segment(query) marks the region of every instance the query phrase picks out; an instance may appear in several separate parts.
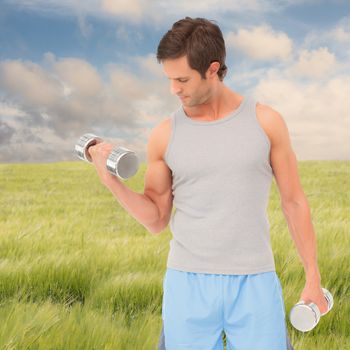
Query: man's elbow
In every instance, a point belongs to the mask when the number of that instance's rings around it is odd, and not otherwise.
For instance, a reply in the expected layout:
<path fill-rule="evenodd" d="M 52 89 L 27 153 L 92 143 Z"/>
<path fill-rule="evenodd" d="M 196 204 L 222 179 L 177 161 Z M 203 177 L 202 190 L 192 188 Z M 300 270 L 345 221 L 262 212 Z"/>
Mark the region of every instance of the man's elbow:
<path fill-rule="evenodd" d="M 160 234 L 162 232 L 166 229 L 167 225 L 165 225 L 161 222 L 157 222 L 157 223 L 148 226 L 147 229 L 151 234 L 156 235 Z"/>
<path fill-rule="evenodd" d="M 296 195 L 287 199 L 285 198 L 281 200 L 281 204 L 283 211 L 287 212 L 290 211 L 291 211 L 297 208 L 308 208 L 308 201 L 306 196 L 303 192 Z"/>

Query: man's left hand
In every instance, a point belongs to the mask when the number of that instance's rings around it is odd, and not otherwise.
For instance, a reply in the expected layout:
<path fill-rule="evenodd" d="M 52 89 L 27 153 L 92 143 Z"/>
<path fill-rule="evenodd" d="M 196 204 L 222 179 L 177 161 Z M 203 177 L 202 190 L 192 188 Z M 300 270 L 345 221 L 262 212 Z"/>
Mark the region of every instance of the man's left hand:
<path fill-rule="evenodd" d="M 318 307 L 320 311 L 321 315 L 327 312 L 328 308 L 328 304 L 326 300 L 321 286 L 319 283 L 315 283 L 311 282 L 311 283 L 306 282 L 306 283 L 301 295 L 300 300 L 302 300 L 307 304 L 311 302 L 315 303 Z"/>

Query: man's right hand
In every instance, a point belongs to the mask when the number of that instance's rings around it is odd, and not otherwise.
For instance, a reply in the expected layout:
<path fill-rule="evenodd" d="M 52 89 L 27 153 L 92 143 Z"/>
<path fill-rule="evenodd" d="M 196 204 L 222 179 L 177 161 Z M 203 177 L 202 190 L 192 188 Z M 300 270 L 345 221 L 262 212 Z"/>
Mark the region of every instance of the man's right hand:
<path fill-rule="evenodd" d="M 105 185 L 109 184 L 111 181 L 115 181 L 116 177 L 109 173 L 106 166 L 107 160 L 115 145 L 103 141 L 88 148 L 88 152 L 91 157 L 93 165 L 94 165 L 98 175 L 102 184 Z"/>

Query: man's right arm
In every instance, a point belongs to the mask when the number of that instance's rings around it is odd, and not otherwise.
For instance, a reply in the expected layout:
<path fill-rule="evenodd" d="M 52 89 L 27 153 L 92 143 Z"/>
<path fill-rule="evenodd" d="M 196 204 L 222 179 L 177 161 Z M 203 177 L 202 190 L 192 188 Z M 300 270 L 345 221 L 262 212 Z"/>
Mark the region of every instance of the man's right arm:
<path fill-rule="evenodd" d="M 172 179 L 170 170 L 164 161 L 162 155 L 166 146 L 166 140 L 164 133 L 167 121 L 165 121 L 157 126 L 151 131 L 148 142 L 147 151 L 147 167 L 145 177 L 145 182 L 144 193 L 138 193 L 131 190 L 119 179 L 115 177 L 111 178 L 105 185 L 111 191 L 118 201 L 128 212 L 132 216 L 139 222 L 149 231 L 154 234 L 162 232 L 167 226 L 171 216 L 171 212 L 173 204 L 172 187 Z"/>

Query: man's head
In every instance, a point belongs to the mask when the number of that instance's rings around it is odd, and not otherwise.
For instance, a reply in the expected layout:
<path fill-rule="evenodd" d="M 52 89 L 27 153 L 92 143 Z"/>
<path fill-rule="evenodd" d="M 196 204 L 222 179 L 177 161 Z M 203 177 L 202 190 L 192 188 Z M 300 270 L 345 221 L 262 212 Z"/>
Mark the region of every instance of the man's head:
<path fill-rule="evenodd" d="M 189 96 L 185 99 L 181 101 L 186 104 L 195 105 L 204 102 L 209 96 L 213 87 L 217 81 L 223 81 L 228 69 L 225 64 L 226 53 L 224 40 L 220 28 L 211 21 L 201 18 L 194 19 L 188 17 L 178 21 L 173 24 L 172 29 L 165 34 L 158 45 L 157 54 L 157 59 L 159 63 L 163 63 L 163 67 L 166 75 L 173 82 L 172 87 L 172 92 L 180 97 L 183 96 Z"/>

